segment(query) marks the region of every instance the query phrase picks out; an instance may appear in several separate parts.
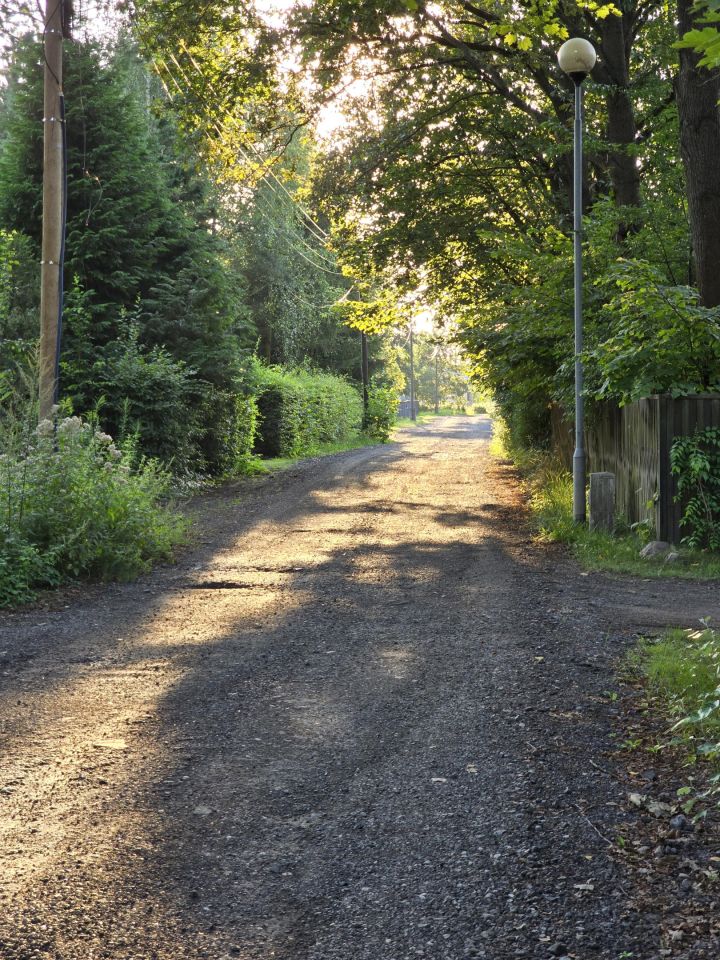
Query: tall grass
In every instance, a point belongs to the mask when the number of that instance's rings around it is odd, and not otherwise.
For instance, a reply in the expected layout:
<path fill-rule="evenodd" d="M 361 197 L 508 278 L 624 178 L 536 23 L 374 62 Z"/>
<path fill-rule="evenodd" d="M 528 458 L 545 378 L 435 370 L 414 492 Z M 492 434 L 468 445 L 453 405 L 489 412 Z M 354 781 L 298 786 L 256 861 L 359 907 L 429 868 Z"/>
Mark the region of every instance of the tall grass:
<path fill-rule="evenodd" d="M 671 630 L 660 639 L 644 639 L 629 658 L 631 668 L 643 675 L 650 708 L 671 722 L 668 734 L 669 745 L 683 747 L 690 763 L 700 760 L 707 760 L 711 764 L 704 791 L 698 795 L 700 799 L 716 798 L 720 792 L 720 698 L 720 633 L 706 625 L 702 630 Z M 688 804 L 691 808 L 697 798 L 691 798 Z"/>

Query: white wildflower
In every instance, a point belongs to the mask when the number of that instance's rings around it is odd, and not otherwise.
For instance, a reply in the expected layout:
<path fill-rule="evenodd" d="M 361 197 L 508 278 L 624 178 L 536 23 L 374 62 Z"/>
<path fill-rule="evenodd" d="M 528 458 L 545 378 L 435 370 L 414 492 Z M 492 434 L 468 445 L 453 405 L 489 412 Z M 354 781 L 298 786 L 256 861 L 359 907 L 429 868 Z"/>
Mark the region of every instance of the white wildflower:
<path fill-rule="evenodd" d="M 58 425 L 57 431 L 59 436 L 65 436 L 70 437 L 79 435 L 83 428 L 83 423 L 80 417 L 74 416 L 62 420 Z"/>
<path fill-rule="evenodd" d="M 52 421 L 47 419 L 42 419 L 39 423 L 36 429 L 36 432 L 39 437 L 52 437 L 54 434 L 54 425 Z"/>

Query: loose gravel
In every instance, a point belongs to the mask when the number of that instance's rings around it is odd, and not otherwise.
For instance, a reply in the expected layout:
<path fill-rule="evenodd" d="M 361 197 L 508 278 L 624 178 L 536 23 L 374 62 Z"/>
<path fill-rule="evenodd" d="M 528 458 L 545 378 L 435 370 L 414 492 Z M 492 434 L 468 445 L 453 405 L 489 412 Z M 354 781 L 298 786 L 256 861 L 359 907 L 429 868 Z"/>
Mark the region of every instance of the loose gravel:
<path fill-rule="evenodd" d="M 194 501 L 195 547 L 137 582 L 51 597 L 36 609 L 0 616 L 0 957 L 4 960 L 227 960 L 411 960 L 548 958 L 657 960 L 667 948 L 662 919 L 640 889 L 636 867 L 614 854 L 616 836 L 640 822 L 619 781 L 624 765 L 613 745 L 621 710 L 611 697 L 616 663 L 636 633 L 670 621 L 684 623 L 717 610 L 715 592 L 702 585 L 627 581 L 584 575 L 557 549 L 533 542 L 515 476 L 488 458 L 489 420 L 449 417 L 401 434 L 398 442 L 309 462 L 269 479 L 231 485 Z"/>

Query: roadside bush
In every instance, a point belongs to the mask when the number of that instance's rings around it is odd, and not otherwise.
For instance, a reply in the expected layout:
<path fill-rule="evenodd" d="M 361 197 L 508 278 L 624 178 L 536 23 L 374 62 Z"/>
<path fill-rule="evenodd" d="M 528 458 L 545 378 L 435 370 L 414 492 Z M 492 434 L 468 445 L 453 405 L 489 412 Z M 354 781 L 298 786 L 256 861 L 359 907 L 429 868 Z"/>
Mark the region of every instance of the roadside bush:
<path fill-rule="evenodd" d="M 267 457 L 293 457 L 313 454 L 321 445 L 345 442 L 361 430 L 363 411 L 359 391 L 342 378 L 326 373 L 268 367 L 256 364 L 254 368 L 255 390 L 259 419 L 259 427 L 255 447 L 256 452 Z"/>
<path fill-rule="evenodd" d="M 204 419 L 209 425 L 204 443 L 208 462 L 213 472 L 221 476 L 235 476 L 252 471 L 256 458 L 253 452 L 258 425 L 258 410 L 256 397 L 241 393 L 212 389 L 206 397 Z"/>
<path fill-rule="evenodd" d="M 671 470 L 677 478 L 677 500 L 687 502 L 680 525 L 690 531 L 683 541 L 693 548 L 720 551 L 720 428 L 707 428 L 689 437 L 681 438 L 675 441 L 671 449 Z"/>
<path fill-rule="evenodd" d="M 372 384 L 369 389 L 367 414 L 364 419 L 364 429 L 370 437 L 384 443 L 388 441 L 397 415 L 398 400 L 397 393 L 390 388 Z"/>
<path fill-rule="evenodd" d="M 35 595 L 32 588 L 36 585 L 49 586 L 56 586 L 60 579 L 51 557 L 44 556 L 31 544 L 14 536 L 0 535 L 0 608 L 16 606 L 32 600 Z"/>
<path fill-rule="evenodd" d="M 200 457 L 198 449 L 200 434 L 197 411 L 202 386 L 193 379 L 193 371 L 182 362 L 174 359 L 165 349 L 158 347 L 147 348 L 139 341 L 139 328 L 133 324 L 122 339 L 106 345 L 103 358 L 95 364 L 94 377 L 95 388 L 103 394 L 100 416 L 104 426 L 116 437 L 137 435 L 142 453 L 148 457 L 162 460 L 176 474 L 183 474 L 197 468 Z"/>
<path fill-rule="evenodd" d="M 642 261 L 618 261 L 603 280 L 608 298 L 601 312 L 599 328 L 592 339 L 600 339 L 588 353 L 588 393 L 599 399 L 615 399 L 622 405 L 653 394 L 669 392 L 676 396 L 716 390 L 720 384 L 718 373 L 720 366 L 720 317 L 716 308 L 707 308 L 700 305 L 698 291 L 690 287 L 668 284 L 660 269 Z"/>
<path fill-rule="evenodd" d="M 174 544 L 181 540 L 184 522 L 161 503 L 168 490 L 170 475 L 157 461 L 141 459 L 135 470 L 131 466 L 136 451 L 118 449 L 111 437 L 78 417 L 66 417 L 56 424 L 43 420 L 36 429 L 18 429 L 17 424 L 4 424 L 3 446 L 6 452 L 0 457 L 0 608 L 31 599 L 36 587 L 53 586 L 69 578 L 128 579 L 149 566 L 152 560 L 170 556 Z"/>

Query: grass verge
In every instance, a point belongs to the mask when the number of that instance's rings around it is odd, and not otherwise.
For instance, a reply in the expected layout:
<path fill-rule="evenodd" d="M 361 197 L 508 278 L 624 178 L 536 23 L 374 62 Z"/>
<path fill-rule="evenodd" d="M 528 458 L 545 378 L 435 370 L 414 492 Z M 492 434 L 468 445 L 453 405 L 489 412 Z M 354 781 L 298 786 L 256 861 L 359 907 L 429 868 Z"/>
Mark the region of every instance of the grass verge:
<path fill-rule="evenodd" d="M 297 457 L 291 458 L 270 458 L 256 461 L 255 472 L 260 473 L 277 471 L 287 469 L 302 460 L 331 455 L 378 444 L 380 441 L 362 433 L 358 433 L 342 442 L 323 444 L 310 448 Z"/>
<path fill-rule="evenodd" d="M 445 407 L 440 407 L 438 414 L 433 411 L 420 411 L 415 421 L 408 417 L 397 418 L 395 424 L 395 428 L 401 428 L 422 425 L 431 421 L 436 417 L 459 416 L 471 416 L 477 414 L 482 414 L 487 411 L 483 405 L 478 405 L 460 410 L 455 408 Z"/>
<path fill-rule="evenodd" d="M 713 795 L 720 791 L 720 690 L 720 632 L 708 627 L 696 630 L 671 630 L 658 639 L 643 639 L 627 659 L 631 672 L 640 678 L 645 688 L 648 708 L 652 713 L 668 719 L 670 726 L 667 746 L 679 749 L 684 753 L 687 764 L 692 765 L 701 762 L 709 763 L 709 792 Z"/>
<path fill-rule="evenodd" d="M 720 555 L 684 549 L 678 550 L 679 559 L 670 565 L 661 558 L 640 558 L 639 552 L 651 536 L 649 531 L 618 528 L 614 535 L 589 530 L 587 526 L 574 523 L 572 515 L 572 476 L 558 465 L 548 454 L 511 448 L 502 425 L 497 423 L 489 450 L 496 459 L 513 461 L 522 475 L 529 497 L 529 504 L 542 540 L 568 544 L 581 565 L 587 570 L 611 572 L 653 578 L 720 579 Z"/>

